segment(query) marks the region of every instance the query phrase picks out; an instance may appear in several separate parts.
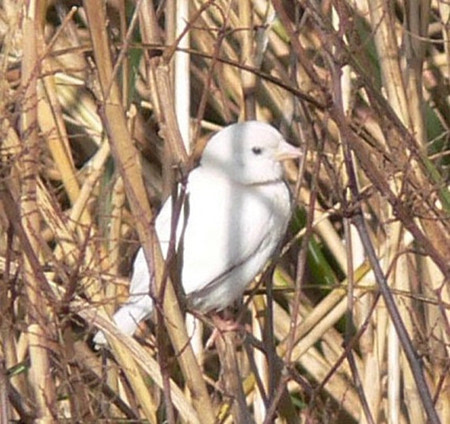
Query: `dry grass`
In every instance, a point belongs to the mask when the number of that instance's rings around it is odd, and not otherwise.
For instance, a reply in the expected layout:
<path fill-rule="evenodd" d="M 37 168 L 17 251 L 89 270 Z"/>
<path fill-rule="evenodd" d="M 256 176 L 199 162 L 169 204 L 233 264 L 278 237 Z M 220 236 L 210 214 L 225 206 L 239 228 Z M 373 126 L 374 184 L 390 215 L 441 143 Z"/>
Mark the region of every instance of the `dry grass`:
<path fill-rule="evenodd" d="M 449 142 L 450 112 L 450 6 L 444 1 L 421 2 L 351 1 L 321 2 L 193 0 L 187 12 L 176 12 L 176 1 L 154 2 L 150 0 L 96 2 L 53 2 L 4 0 L 0 7 L 1 65 L 0 306 L 0 422 L 157 422 L 397 423 L 450 422 L 450 292 Z M 274 123 L 292 143 L 302 145 L 306 154 L 303 163 L 287 168 L 298 205 L 283 252 L 247 299 L 246 334 L 229 333 L 208 351 L 203 348 L 210 326 L 190 339 L 172 282 L 166 286 L 163 309 L 154 322 L 143 325 L 135 339 L 120 335 L 108 317 L 125 298 L 132 255 L 141 241 L 149 258 L 153 258 L 159 284 L 164 265 L 149 222 L 177 178 L 193 165 L 211 131 L 233 121 L 256 118 Z M 108 334 L 111 350 L 100 353 L 92 350 L 91 337 L 98 326 Z"/>

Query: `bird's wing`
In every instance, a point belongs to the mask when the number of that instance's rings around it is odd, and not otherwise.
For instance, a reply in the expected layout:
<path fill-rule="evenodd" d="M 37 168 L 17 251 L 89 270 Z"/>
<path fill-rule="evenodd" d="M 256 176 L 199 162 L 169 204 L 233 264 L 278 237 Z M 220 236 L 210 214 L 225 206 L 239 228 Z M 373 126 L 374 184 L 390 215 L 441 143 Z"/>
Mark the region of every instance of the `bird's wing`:
<path fill-rule="evenodd" d="M 271 224 L 273 217 L 272 199 L 265 198 L 263 194 L 256 195 L 246 188 L 235 184 L 227 180 L 199 178 L 194 174 L 190 181 L 188 221 L 182 243 L 183 258 L 182 281 L 184 290 L 187 295 L 203 289 L 208 285 L 243 263 L 250 257 L 256 253 L 270 236 Z"/>

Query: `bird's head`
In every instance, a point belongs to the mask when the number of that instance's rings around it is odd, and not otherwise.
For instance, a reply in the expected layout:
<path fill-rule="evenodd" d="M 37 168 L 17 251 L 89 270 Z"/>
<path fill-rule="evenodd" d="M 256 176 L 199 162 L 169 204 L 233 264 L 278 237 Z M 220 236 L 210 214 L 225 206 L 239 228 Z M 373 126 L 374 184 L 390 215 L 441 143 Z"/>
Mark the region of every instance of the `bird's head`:
<path fill-rule="evenodd" d="M 287 143 L 279 132 L 275 128 L 268 124 L 256 121 L 248 121 L 230 125 L 215 134 L 208 143 L 203 153 L 201 164 L 203 168 L 222 174 L 226 177 L 244 185 L 262 184 L 282 180 L 283 172 L 281 161 L 286 159 L 300 157 L 301 150 Z"/>

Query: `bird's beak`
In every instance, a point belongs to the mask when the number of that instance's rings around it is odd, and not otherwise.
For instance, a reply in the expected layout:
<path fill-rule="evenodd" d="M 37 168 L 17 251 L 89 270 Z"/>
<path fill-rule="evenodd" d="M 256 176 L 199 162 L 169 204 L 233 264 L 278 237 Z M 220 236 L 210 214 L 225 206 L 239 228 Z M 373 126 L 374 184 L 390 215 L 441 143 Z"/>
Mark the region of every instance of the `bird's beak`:
<path fill-rule="evenodd" d="M 293 146 L 288 143 L 283 141 L 280 145 L 275 154 L 276 160 L 278 161 L 282 161 L 290 159 L 300 158 L 302 155 L 302 151 L 300 148 L 296 147 Z"/>

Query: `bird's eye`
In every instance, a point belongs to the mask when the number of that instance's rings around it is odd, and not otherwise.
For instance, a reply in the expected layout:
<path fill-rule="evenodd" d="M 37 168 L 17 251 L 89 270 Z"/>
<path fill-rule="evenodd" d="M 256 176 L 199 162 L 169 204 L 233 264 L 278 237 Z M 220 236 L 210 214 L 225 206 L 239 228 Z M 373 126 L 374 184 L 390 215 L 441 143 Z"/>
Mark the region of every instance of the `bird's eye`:
<path fill-rule="evenodd" d="M 260 147 L 254 147 L 253 146 L 252 151 L 255 155 L 260 155 L 262 153 L 263 149 Z"/>

